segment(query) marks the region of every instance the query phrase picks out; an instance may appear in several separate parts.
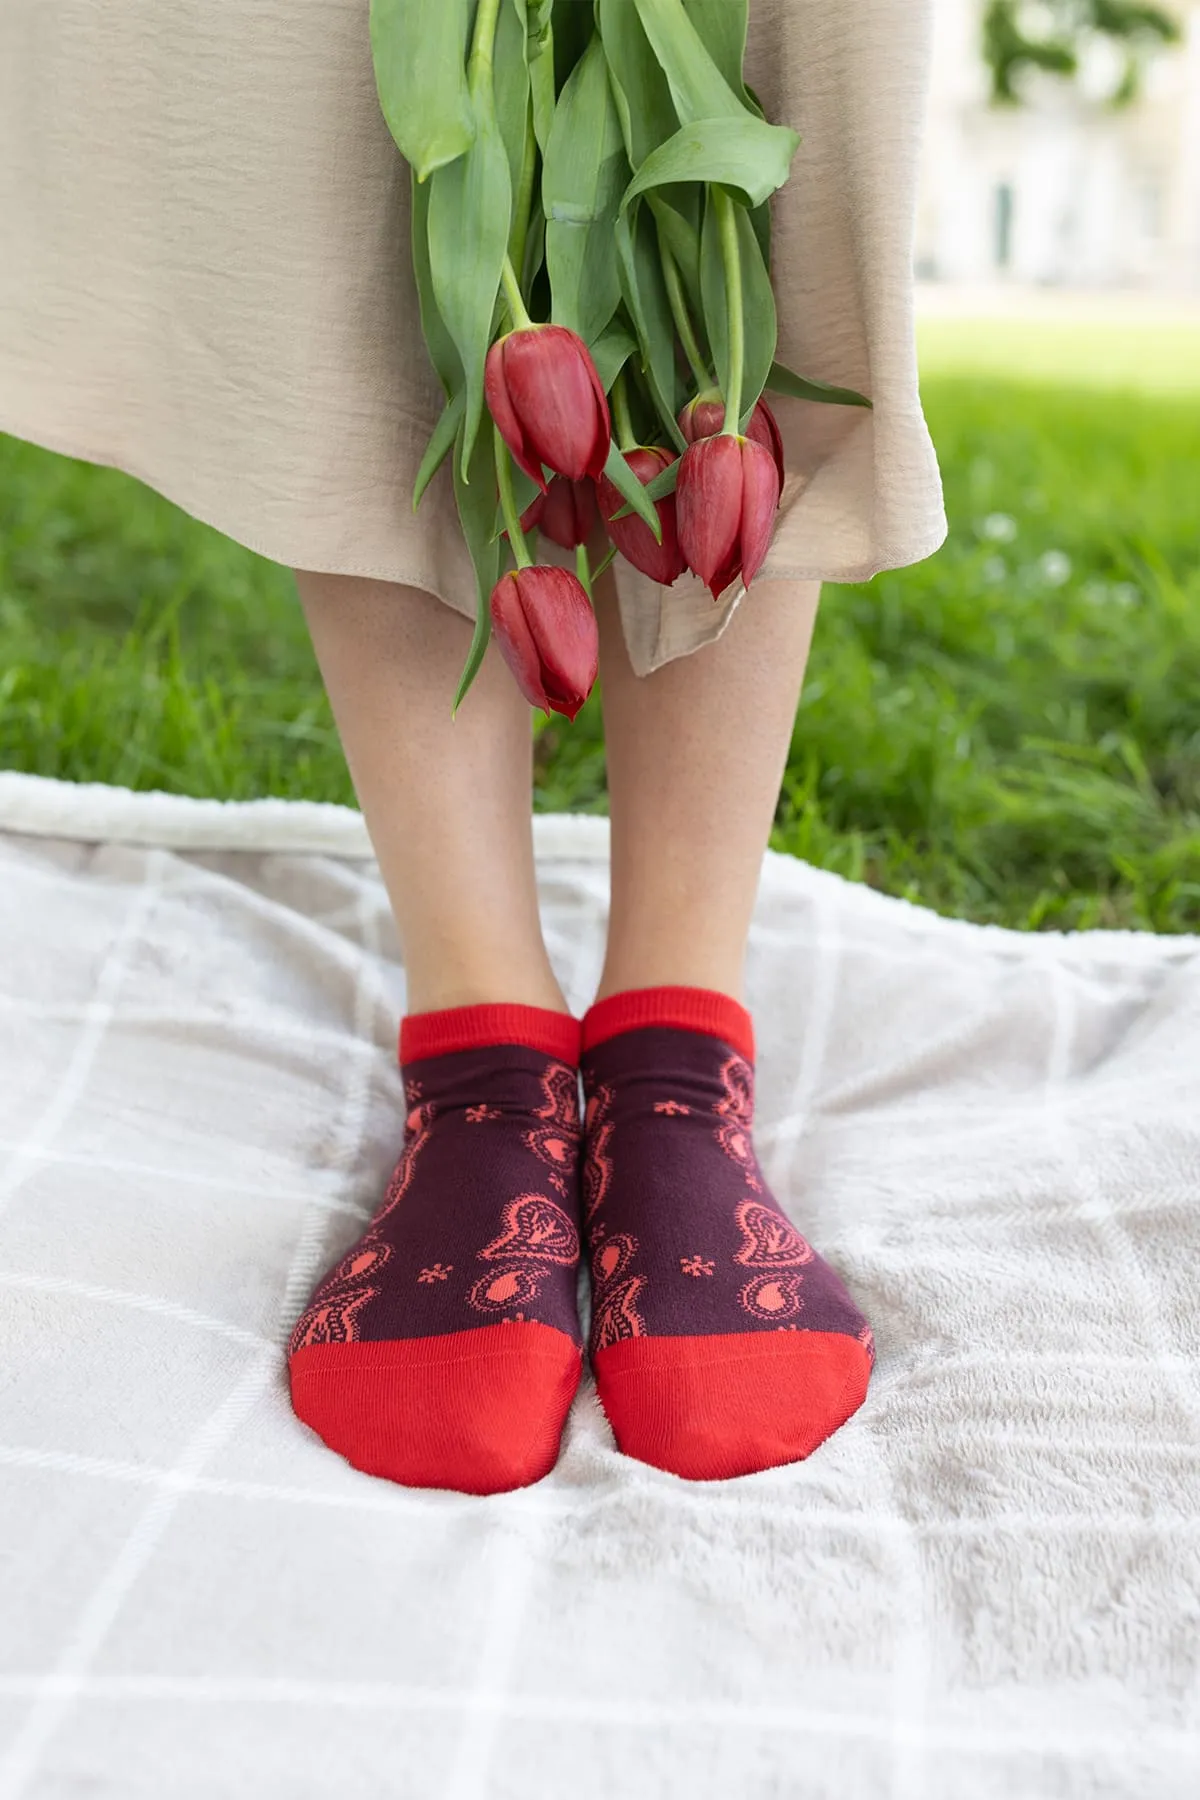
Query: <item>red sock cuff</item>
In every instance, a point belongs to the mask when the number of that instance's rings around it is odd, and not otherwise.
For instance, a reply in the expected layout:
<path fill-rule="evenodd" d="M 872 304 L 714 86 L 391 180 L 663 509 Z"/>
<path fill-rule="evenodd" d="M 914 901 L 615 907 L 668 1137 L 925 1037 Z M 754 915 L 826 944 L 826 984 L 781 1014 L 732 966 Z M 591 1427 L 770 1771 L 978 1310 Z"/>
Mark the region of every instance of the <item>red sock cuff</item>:
<path fill-rule="evenodd" d="M 756 1055 L 752 1017 L 743 1006 L 728 995 L 709 989 L 666 986 L 631 990 L 607 997 L 591 1007 L 582 1020 L 582 1051 L 587 1051 L 627 1031 L 654 1026 L 686 1030 L 722 1039 L 752 1063 Z"/>
<path fill-rule="evenodd" d="M 482 1004 L 404 1016 L 400 1029 L 399 1056 L 402 1065 L 463 1050 L 515 1044 L 530 1047 L 576 1068 L 581 1049 L 581 1025 L 574 1017 L 538 1007 L 519 1004 Z"/>

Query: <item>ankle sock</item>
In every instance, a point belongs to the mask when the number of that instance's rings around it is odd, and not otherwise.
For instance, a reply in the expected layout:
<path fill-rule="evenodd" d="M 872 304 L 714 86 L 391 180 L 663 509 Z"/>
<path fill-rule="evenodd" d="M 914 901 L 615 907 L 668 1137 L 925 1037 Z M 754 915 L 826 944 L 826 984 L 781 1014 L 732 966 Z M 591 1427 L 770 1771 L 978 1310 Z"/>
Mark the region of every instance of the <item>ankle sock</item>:
<path fill-rule="evenodd" d="M 752 1145 L 754 1040 L 750 1015 L 735 1000 L 707 989 L 663 988 L 627 991 L 600 1002 L 584 1017 L 582 1067 L 587 1100 L 583 1181 L 585 1225 L 593 1287 L 591 1357 L 600 1399 L 623 1453 L 693 1480 L 732 1477 L 803 1459 L 855 1411 L 865 1397 L 873 1356 L 872 1332 L 837 1275 L 799 1234 L 768 1190 Z"/>
<path fill-rule="evenodd" d="M 401 1028 L 400 1054 L 408 1112 L 404 1148 L 381 1207 L 367 1232 L 322 1281 L 290 1339 L 289 1370 L 293 1409 L 326 1443 L 360 1470 L 406 1485 L 488 1494 L 535 1482 L 552 1468 L 582 1365 L 576 1291 L 579 1254 L 578 1146 L 578 1021 L 543 1009 L 512 1005 L 484 1005 L 406 1017 Z"/>

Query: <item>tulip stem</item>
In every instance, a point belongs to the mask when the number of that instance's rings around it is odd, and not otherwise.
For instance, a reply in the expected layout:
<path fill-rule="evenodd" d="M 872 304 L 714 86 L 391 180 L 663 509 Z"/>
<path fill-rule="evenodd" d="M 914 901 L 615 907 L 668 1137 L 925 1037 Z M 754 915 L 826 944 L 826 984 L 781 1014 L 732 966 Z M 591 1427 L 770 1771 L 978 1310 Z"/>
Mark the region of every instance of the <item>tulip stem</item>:
<path fill-rule="evenodd" d="M 503 289 L 515 329 L 524 330 L 533 328 L 533 321 L 525 306 L 518 279 L 510 258 L 506 255 L 502 268 L 501 276 Z"/>
<path fill-rule="evenodd" d="M 625 374 L 623 369 L 616 377 L 610 395 L 613 419 L 616 428 L 618 448 L 624 453 L 636 446 L 636 438 L 633 430 Z"/>
<path fill-rule="evenodd" d="M 592 588 L 592 575 L 588 551 L 586 543 L 580 543 L 576 548 L 576 574 L 587 595 L 589 601 L 593 599 Z"/>
<path fill-rule="evenodd" d="M 702 391 L 712 386 L 712 378 L 705 364 L 689 313 L 677 265 L 664 240 L 660 237 L 661 264 L 669 304 L 682 347 L 698 390 Z"/>
<path fill-rule="evenodd" d="M 521 569 L 532 566 L 533 562 L 521 524 L 514 491 L 511 454 L 498 428 L 494 426 L 494 447 L 496 471 L 501 513 L 517 567 Z"/>
<path fill-rule="evenodd" d="M 736 204 L 725 189 L 715 184 L 711 191 L 712 204 L 716 210 L 725 280 L 728 322 L 729 366 L 723 434 L 738 435 L 740 431 L 740 418 L 745 356 L 745 325 L 741 259 Z"/>

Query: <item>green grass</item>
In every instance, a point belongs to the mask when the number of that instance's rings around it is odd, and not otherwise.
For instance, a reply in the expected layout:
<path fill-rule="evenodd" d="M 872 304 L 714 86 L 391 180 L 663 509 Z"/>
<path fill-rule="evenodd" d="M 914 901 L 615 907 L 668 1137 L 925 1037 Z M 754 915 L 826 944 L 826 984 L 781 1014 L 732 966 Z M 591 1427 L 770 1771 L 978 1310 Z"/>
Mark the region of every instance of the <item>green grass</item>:
<path fill-rule="evenodd" d="M 1200 422 L 1194 399 L 1019 384 L 946 371 L 927 378 L 926 404 L 943 466 L 953 533 L 945 550 L 921 567 L 827 592 L 773 836 L 777 848 L 952 914 L 1028 927 L 1126 926 L 1168 932 L 1200 929 L 1200 547 L 1194 525 Z M 0 438 L 0 767 L 235 799 L 268 793 L 351 802 L 351 791 L 288 576 L 191 521 L 128 479 Z M 594 700 L 573 728 L 554 723 L 538 740 L 536 804 L 544 808 L 604 809 L 604 760 L 599 714 Z"/>

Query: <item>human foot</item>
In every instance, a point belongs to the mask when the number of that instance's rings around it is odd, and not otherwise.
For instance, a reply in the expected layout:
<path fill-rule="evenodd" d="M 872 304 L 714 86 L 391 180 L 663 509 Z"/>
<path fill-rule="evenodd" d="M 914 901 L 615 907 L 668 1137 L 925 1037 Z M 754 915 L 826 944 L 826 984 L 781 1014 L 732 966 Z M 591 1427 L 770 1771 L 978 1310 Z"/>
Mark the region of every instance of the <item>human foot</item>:
<path fill-rule="evenodd" d="M 754 1041 L 749 1013 L 726 995 L 692 987 L 625 991 L 597 1003 L 584 1018 L 582 1067 L 587 1098 L 584 1171 L 585 1226 L 593 1283 L 592 1362 L 600 1398 L 622 1452 L 690 1479 L 717 1480 L 803 1459 L 852 1414 L 864 1399 L 873 1358 L 872 1332 L 839 1278 L 792 1226 L 767 1188 L 752 1145 Z"/>
<path fill-rule="evenodd" d="M 575 1303 L 579 1249 L 577 1020 L 532 1006 L 482 1005 L 406 1017 L 401 1030 L 400 1053 L 409 1112 L 404 1147 L 380 1210 L 367 1231 L 318 1286 L 288 1345 L 291 1394 L 296 1414 L 355 1467 L 405 1485 L 491 1494 L 535 1482 L 553 1466 L 583 1356 Z"/>

